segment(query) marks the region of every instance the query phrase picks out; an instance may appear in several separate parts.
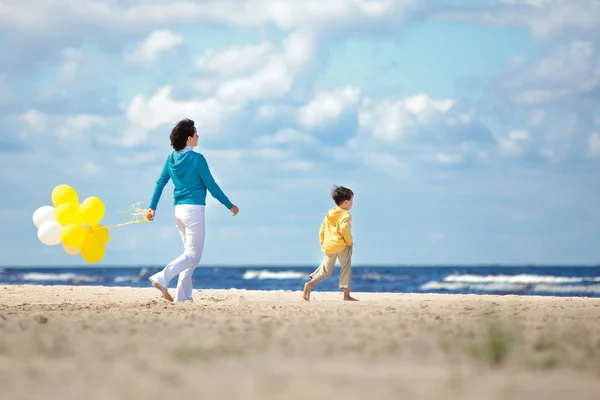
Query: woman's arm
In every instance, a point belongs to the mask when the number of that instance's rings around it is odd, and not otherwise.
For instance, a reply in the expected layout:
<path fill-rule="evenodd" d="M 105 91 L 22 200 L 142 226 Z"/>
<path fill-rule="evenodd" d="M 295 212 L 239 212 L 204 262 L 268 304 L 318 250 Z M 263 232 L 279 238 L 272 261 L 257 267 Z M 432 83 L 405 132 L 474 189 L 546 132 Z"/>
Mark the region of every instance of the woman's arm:
<path fill-rule="evenodd" d="M 204 156 L 200 153 L 196 153 L 196 166 L 199 174 L 204 183 L 212 196 L 216 199 L 228 209 L 231 210 L 234 206 L 218 185 L 215 181 L 211 173 L 207 162 Z"/>
<path fill-rule="evenodd" d="M 156 210 L 157 207 L 164 188 L 170 179 L 170 176 L 168 172 L 168 158 L 165 162 L 164 166 L 159 178 L 156 183 L 155 189 L 151 200 L 149 209 Z"/>

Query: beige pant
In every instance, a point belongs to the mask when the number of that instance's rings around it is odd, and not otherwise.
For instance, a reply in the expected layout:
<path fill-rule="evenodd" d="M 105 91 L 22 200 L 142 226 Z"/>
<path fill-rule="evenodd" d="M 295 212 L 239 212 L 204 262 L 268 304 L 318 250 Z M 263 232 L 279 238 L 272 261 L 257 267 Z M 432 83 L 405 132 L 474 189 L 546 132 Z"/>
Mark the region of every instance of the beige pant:
<path fill-rule="evenodd" d="M 322 263 L 310 276 L 315 282 L 315 284 L 319 283 L 330 277 L 333 271 L 336 259 L 339 259 L 341 269 L 339 283 L 339 288 L 350 288 L 351 274 L 351 269 L 352 247 L 348 247 L 336 254 L 326 254 Z"/>

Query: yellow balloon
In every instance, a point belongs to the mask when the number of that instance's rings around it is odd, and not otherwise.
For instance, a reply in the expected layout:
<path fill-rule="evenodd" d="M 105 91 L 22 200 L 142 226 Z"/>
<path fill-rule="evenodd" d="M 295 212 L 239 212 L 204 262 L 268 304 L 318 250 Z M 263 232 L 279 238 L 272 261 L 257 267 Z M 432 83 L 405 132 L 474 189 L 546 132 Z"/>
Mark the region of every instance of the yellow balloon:
<path fill-rule="evenodd" d="M 99 240 L 92 235 L 88 233 L 81 247 L 81 254 L 83 259 L 87 262 L 93 264 L 101 261 L 104 256 L 105 251 L 104 247 Z"/>
<path fill-rule="evenodd" d="M 63 230 L 61 237 L 64 246 L 71 248 L 76 248 L 80 247 L 83 243 L 86 237 L 86 230 L 81 224 L 71 223 L 66 226 Z"/>
<path fill-rule="evenodd" d="M 71 186 L 64 184 L 60 184 L 53 189 L 51 197 L 52 197 L 52 202 L 55 207 L 57 207 L 61 204 L 66 203 L 73 203 L 78 204 L 79 200 L 77 193 Z"/>
<path fill-rule="evenodd" d="M 99 224 L 94 227 L 90 229 L 90 234 L 93 236 L 102 243 L 103 246 L 105 246 L 109 243 L 110 235 L 108 229 L 104 227 L 104 225 Z"/>
<path fill-rule="evenodd" d="M 75 248 L 71 248 L 66 246 L 63 243 L 63 248 L 66 254 L 73 256 L 80 254 L 80 249 L 79 247 Z"/>
<path fill-rule="evenodd" d="M 92 196 L 87 198 L 83 201 L 79 207 L 84 223 L 90 227 L 93 227 L 99 224 L 103 217 L 105 212 L 105 208 L 104 204 L 101 199 L 95 196 Z"/>
<path fill-rule="evenodd" d="M 63 226 L 66 226 L 70 224 L 82 224 L 82 216 L 79 210 L 77 203 L 62 203 L 57 207 L 55 212 L 57 221 Z"/>

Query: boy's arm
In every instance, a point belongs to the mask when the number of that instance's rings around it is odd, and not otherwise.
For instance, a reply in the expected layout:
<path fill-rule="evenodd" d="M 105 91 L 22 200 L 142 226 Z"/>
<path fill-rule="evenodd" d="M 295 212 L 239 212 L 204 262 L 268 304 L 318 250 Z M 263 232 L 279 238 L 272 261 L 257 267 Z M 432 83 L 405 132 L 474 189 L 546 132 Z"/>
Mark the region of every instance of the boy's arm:
<path fill-rule="evenodd" d="M 339 224 L 339 229 L 346 244 L 349 247 L 353 245 L 353 240 L 351 232 L 351 222 L 352 218 L 350 214 L 346 215 L 348 216 L 342 218 Z"/>
<path fill-rule="evenodd" d="M 206 186 L 212 196 L 216 199 L 228 209 L 230 209 L 234 206 L 215 181 L 211 173 L 207 162 L 204 156 L 198 153 L 197 152 L 198 156 L 196 158 L 196 164 L 197 170 L 202 180 Z"/>
<path fill-rule="evenodd" d="M 325 228 L 326 216 L 323 220 L 322 224 L 320 228 L 319 236 L 320 240 L 320 245 L 323 245 L 324 243 L 324 234 Z"/>
<path fill-rule="evenodd" d="M 164 188 L 168 182 L 170 178 L 168 171 L 168 158 L 165 162 L 164 166 L 159 178 L 156 183 L 155 189 L 151 200 L 149 208 L 155 210 L 157 207 Z"/>

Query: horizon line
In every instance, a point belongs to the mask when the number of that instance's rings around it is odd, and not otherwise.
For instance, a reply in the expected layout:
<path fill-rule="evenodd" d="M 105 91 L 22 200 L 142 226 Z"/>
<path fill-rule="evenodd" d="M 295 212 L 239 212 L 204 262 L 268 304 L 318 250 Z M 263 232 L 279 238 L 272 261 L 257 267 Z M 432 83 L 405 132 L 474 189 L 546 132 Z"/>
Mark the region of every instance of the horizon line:
<path fill-rule="evenodd" d="M 586 264 L 582 263 L 572 264 L 563 263 L 557 264 L 533 263 L 463 263 L 429 264 L 423 263 L 421 264 L 359 264 L 353 265 L 353 268 L 401 268 L 440 267 L 444 268 L 451 267 L 600 267 L 600 264 Z M 26 264 L 22 265 L 0 265 L 0 269 L 7 268 L 115 268 L 119 267 L 126 268 L 163 268 L 164 264 L 109 264 L 101 265 L 79 264 L 75 265 L 53 264 Z M 292 268 L 297 267 L 301 268 L 312 267 L 312 264 L 208 264 L 204 265 L 199 265 L 198 268 Z"/>

